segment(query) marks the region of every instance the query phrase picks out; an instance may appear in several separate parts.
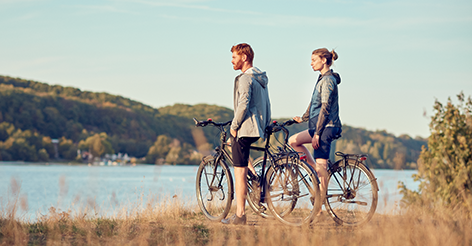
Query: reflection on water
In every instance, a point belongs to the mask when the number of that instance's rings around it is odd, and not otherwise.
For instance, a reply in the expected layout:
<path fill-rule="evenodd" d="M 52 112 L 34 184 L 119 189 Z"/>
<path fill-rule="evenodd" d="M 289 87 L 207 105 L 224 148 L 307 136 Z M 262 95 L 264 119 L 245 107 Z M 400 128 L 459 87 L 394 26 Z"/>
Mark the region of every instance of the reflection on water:
<path fill-rule="evenodd" d="M 13 200 L 17 201 L 18 215 L 27 220 L 34 220 L 48 212 L 51 207 L 64 211 L 87 208 L 91 208 L 98 214 L 107 215 L 119 208 L 139 207 L 149 201 L 160 201 L 177 197 L 191 205 L 196 204 L 195 193 L 195 177 L 198 166 L 160 166 L 148 165 L 126 166 L 95 166 L 73 165 L 37 165 L 5 163 L 0 162 L 0 204 L 3 211 Z M 418 184 L 410 177 L 417 171 L 374 170 L 380 188 L 377 212 L 384 213 L 391 213 L 401 198 L 397 188 L 398 181 L 404 181 L 409 189 L 417 189 Z"/>

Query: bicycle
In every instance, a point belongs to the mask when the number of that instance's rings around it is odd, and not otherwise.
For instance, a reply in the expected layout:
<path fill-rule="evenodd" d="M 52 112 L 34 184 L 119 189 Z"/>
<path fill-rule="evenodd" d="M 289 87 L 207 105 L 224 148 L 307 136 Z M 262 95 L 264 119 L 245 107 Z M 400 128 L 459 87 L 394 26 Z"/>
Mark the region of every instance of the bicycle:
<path fill-rule="evenodd" d="M 258 158 L 253 164 L 258 173 L 255 178 L 248 177 L 248 191 L 247 200 L 250 208 L 257 214 L 267 218 L 271 214 L 280 221 L 288 225 L 299 226 L 309 223 L 315 218 L 315 213 L 321 209 L 321 203 L 318 178 L 311 166 L 300 160 L 299 154 L 286 144 L 288 139 L 288 130 L 284 127 L 295 122 L 289 121 L 279 124 L 275 121 L 266 128 L 266 136 L 265 147 L 250 146 L 252 150 L 262 151 L 264 155 L 262 160 Z M 210 118 L 206 121 L 199 121 L 193 118 L 197 127 L 214 126 L 220 131 L 220 143 L 213 154 L 203 158 L 197 171 L 196 186 L 197 201 L 203 213 L 208 219 L 216 221 L 225 218 L 229 212 L 234 196 L 233 182 L 229 166 L 232 166 L 232 159 L 227 150 L 227 131 L 232 121 L 221 123 L 213 122 Z M 271 150 L 270 143 L 270 136 L 277 131 L 283 131 L 286 135 L 283 147 L 279 147 L 277 152 Z"/>
<path fill-rule="evenodd" d="M 376 210 L 379 190 L 375 176 L 364 163 L 367 159 L 367 155 L 357 154 L 345 154 L 339 151 L 334 154 L 342 158 L 333 164 L 328 159 L 328 184 L 325 202 L 325 206 L 328 212 L 335 222 L 340 225 L 354 226 L 358 226 L 370 221 Z"/>

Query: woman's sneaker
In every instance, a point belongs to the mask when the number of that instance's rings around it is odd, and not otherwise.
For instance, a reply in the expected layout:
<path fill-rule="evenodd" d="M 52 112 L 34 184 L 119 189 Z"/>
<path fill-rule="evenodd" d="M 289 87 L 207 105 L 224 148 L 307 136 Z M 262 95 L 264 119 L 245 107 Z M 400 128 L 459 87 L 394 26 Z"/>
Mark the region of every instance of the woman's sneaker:
<path fill-rule="evenodd" d="M 238 217 L 235 213 L 234 215 L 227 219 L 224 219 L 220 221 L 224 224 L 242 225 L 246 225 L 246 215 L 241 216 L 243 217 Z"/>

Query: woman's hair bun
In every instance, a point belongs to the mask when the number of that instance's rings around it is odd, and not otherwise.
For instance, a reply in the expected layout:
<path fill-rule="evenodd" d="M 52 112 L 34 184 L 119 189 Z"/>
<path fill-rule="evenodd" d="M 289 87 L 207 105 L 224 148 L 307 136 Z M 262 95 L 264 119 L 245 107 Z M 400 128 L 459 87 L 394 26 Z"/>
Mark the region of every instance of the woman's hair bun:
<path fill-rule="evenodd" d="M 332 55 L 332 60 L 337 60 L 338 59 L 338 55 L 334 50 L 334 49 L 330 52 Z"/>

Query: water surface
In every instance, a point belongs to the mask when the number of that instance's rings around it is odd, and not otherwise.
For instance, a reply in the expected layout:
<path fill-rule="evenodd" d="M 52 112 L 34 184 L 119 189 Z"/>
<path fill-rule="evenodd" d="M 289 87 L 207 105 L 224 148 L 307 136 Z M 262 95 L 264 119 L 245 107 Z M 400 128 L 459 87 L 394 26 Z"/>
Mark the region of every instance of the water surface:
<path fill-rule="evenodd" d="M 35 220 L 53 207 L 58 211 L 88 207 L 93 208 L 96 213 L 108 215 L 119 208 L 140 206 L 150 200 L 158 202 L 175 197 L 188 204 L 192 205 L 196 204 L 195 193 L 195 177 L 198 166 L 163 166 L 147 165 L 125 166 L 97 166 L 75 165 L 47 165 L 12 163 L 0 162 L 0 204 L 4 211 L 8 203 L 18 198 L 18 215 L 27 220 Z M 418 185 L 410 176 L 418 171 L 412 170 L 401 171 L 393 170 L 373 170 L 379 185 L 379 201 L 377 212 L 382 213 L 392 213 L 398 210 L 397 206 L 401 198 L 397 188 L 398 181 L 402 181 L 411 189 L 417 189 Z"/>

